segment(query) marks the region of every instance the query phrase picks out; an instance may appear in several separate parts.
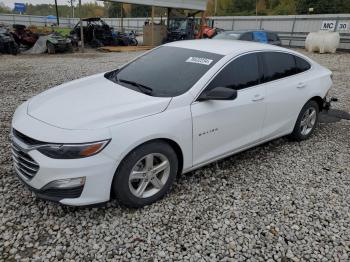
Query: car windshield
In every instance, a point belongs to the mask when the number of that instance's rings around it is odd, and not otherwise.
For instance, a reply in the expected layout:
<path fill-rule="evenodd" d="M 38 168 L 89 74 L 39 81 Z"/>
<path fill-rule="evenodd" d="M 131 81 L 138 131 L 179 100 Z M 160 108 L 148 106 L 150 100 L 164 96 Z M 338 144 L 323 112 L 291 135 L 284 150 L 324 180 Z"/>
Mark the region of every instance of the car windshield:
<path fill-rule="evenodd" d="M 174 20 L 170 20 L 169 27 L 170 30 L 186 30 L 187 26 L 187 19 L 176 19 Z"/>
<path fill-rule="evenodd" d="M 239 39 L 241 34 L 237 33 L 229 33 L 225 32 L 227 33 L 221 33 L 215 36 L 214 39 L 222 39 L 233 40 L 237 40 Z"/>
<path fill-rule="evenodd" d="M 164 46 L 156 49 L 140 57 L 119 70 L 115 70 L 105 74 L 106 78 L 125 87 L 153 96 L 160 97 L 172 97 L 181 95 L 190 89 L 214 64 L 220 60 L 223 56 L 218 54 L 189 49 L 174 47 Z"/>

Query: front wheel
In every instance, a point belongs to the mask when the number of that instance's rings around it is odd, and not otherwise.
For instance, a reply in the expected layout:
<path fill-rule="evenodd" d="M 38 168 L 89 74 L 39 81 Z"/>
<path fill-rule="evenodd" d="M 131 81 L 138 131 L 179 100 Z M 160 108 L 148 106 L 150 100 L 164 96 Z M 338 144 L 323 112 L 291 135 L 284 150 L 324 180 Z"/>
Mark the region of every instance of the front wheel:
<path fill-rule="evenodd" d="M 178 162 L 177 155 L 169 144 L 161 141 L 147 143 L 137 148 L 127 155 L 123 161 L 120 164 L 116 172 L 112 185 L 113 191 L 118 201 L 125 206 L 135 208 L 143 207 L 157 201 L 165 196 L 170 189 L 176 177 L 178 169 Z"/>
<path fill-rule="evenodd" d="M 138 44 L 138 42 L 136 38 L 131 38 L 130 41 L 130 46 L 137 46 Z"/>
<path fill-rule="evenodd" d="M 48 54 L 55 54 L 55 47 L 52 43 L 48 42 L 47 45 Z"/>
<path fill-rule="evenodd" d="M 319 107 L 317 102 L 312 100 L 305 104 L 300 113 L 297 120 L 293 131 L 291 135 L 290 136 L 291 139 L 298 141 L 306 140 L 307 139 L 311 136 L 315 129 L 318 122 L 319 112 Z"/>

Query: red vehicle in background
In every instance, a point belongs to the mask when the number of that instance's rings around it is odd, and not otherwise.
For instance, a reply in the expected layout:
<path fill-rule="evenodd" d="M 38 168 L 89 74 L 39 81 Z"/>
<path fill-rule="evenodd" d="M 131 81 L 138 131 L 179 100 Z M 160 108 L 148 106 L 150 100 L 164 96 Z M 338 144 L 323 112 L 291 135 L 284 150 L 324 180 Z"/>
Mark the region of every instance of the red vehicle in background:
<path fill-rule="evenodd" d="M 170 42 L 182 40 L 198 39 L 205 38 L 210 38 L 214 37 L 217 33 L 221 31 L 221 30 L 214 27 L 214 20 L 209 18 L 204 17 L 195 17 L 196 13 L 186 16 L 188 17 L 168 17 L 168 36 L 167 41 Z"/>
<path fill-rule="evenodd" d="M 196 25 L 197 31 L 196 29 L 197 32 L 195 36 L 196 39 L 207 38 L 211 38 L 215 36 L 220 31 L 222 31 L 219 29 L 214 27 L 214 20 L 209 18 L 195 18 Z"/>
<path fill-rule="evenodd" d="M 35 44 L 39 37 L 39 35 L 34 33 L 28 29 L 27 29 L 25 25 L 15 24 L 13 26 L 14 31 L 12 33 L 13 37 L 15 41 L 19 46 L 22 45 L 29 48 L 33 46 Z"/>

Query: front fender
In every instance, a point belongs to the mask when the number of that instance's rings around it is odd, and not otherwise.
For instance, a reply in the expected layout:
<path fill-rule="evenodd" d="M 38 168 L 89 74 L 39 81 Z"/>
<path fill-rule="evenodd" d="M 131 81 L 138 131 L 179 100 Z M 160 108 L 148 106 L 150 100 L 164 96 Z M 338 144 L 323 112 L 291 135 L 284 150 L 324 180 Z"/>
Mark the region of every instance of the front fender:
<path fill-rule="evenodd" d="M 132 151 L 132 150 L 146 142 L 157 139 L 168 139 L 173 141 L 178 144 L 182 151 L 184 161 L 183 166 L 184 170 L 188 168 L 192 167 L 192 122 L 190 109 L 189 105 L 184 107 L 168 110 L 156 115 L 146 117 L 125 123 L 121 125 L 110 127 L 110 131 L 112 135 L 112 140 L 104 152 L 119 161 L 125 158 L 126 155 Z"/>

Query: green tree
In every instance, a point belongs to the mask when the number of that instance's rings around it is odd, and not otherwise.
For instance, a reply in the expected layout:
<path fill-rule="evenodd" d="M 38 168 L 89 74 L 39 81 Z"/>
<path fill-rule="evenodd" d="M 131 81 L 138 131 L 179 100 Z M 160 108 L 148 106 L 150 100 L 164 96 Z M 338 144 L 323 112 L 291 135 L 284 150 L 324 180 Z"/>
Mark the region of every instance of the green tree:
<path fill-rule="evenodd" d="M 12 12 L 10 8 L 9 8 L 2 2 L 0 2 L 0 13 L 11 13 Z"/>
<path fill-rule="evenodd" d="M 282 0 L 278 3 L 279 4 L 272 9 L 272 14 L 279 15 L 292 15 L 296 13 L 296 3 L 295 1 L 287 0 Z"/>
<path fill-rule="evenodd" d="M 296 10 L 298 14 L 305 14 L 309 13 L 309 8 L 313 8 L 313 13 L 318 14 L 344 13 L 344 8 L 348 10 L 349 10 L 350 7 L 346 7 L 346 4 L 349 5 L 349 1 L 345 0 L 335 0 L 331 1 L 327 0 L 299 0 L 296 6 Z"/>

